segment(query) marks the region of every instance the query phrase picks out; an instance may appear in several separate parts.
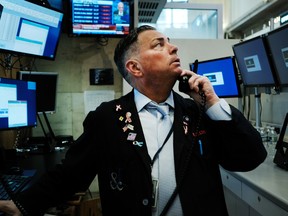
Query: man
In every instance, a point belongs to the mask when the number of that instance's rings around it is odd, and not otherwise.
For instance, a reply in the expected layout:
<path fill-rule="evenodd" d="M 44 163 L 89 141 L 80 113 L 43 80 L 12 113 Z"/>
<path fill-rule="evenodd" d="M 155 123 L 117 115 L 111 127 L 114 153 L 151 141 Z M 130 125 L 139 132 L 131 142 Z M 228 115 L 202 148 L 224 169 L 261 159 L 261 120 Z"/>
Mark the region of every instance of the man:
<path fill-rule="evenodd" d="M 192 72 L 181 68 L 176 46 L 170 43 L 169 39 L 151 26 L 141 26 L 133 31 L 125 38 L 119 42 L 115 50 L 114 59 L 119 71 L 126 80 L 132 85 L 133 89 L 130 93 L 116 100 L 104 103 L 94 111 L 90 112 L 84 121 L 84 132 L 70 148 L 62 165 L 47 173 L 41 180 L 19 196 L 17 202 L 31 215 L 41 215 L 48 207 L 57 205 L 70 197 L 81 188 L 88 186 L 97 174 L 103 215 L 127 215 L 131 216 L 162 215 L 206 215 L 228 215 L 226 208 L 219 169 L 219 165 L 230 171 L 251 171 L 264 161 L 267 155 L 259 134 L 237 109 L 227 104 L 223 99 L 219 99 L 208 79 Z M 162 104 L 168 102 L 170 109 L 168 117 L 160 117 L 172 122 L 172 130 L 166 136 L 166 140 L 158 142 L 157 127 L 157 119 L 153 114 L 161 115 L 155 109 L 150 112 L 150 104 Z M 172 90 L 176 80 L 185 75 L 190 75 L 188 93 L 193 99 L 185 99 Z M 15 215 L 21 215 L 12 201 L 0 201 L 0 210 Z M 172 194 L 176 195 L 170 200 Z"/>
<path fill-rule="evenodd" d="M 117 5 L 117 11 L 116 9 L 113 13 L 113 17 L 114 23 L 119 24 L 124 23 L 122 24 L 128 23 L 129 18 L 129 14 L 126 12 L 125 8 L 125 4 L 123 2 L 119 2 Z"/>
<path fill-rule="evenodd" d="M 118 10 L 114 11 L 114 15 L 116 15 L 123 16 L 124 14 L 124 3 L 123 2 L 119 2 L 117 5 L 117 9 Z"/>

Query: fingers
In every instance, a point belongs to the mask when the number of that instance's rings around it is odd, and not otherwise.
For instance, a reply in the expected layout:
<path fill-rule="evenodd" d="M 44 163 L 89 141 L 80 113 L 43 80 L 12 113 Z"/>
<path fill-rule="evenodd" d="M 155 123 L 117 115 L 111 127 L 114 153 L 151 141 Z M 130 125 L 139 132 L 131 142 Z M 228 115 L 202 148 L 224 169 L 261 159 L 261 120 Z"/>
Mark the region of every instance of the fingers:
<path fill-rule="evenodd" d="M 196 74 L 194 74 L 189 80 L 190 85 L 191 83 L 190 87 L 192 90 L 198 93 L 200 90 L 204 90 L 203 87 L 204 89 L 204 84 L 208 81 L 209 83 L 209 80 L 207 80 L 207 77 Z"/>
<path fill-rule="evenodd" d="M 12 200 L 6 200 L 8 201 L 1 200 L 0 203 L 0 211 L 2 211 L 8 214 L 8 215 L 17 216 L 21 216 L 21 213 L 20 212 Z"/>
<path fill-rule="evenodd" d="M 189 75 L 190 76 L 197 75 L 195 72 L 187 70 L 182 70 L 182 72 L 180 76 Z"/>

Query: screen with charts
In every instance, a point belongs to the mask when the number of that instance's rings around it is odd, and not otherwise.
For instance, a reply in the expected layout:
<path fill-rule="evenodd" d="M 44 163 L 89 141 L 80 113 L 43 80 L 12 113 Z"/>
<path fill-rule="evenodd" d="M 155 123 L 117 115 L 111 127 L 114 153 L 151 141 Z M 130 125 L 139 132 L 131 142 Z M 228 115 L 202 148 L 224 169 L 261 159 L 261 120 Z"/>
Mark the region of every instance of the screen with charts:
<path fill-rule="evenodd" d="M 274 64 L 280 84 L 280 85 L 287 86 L 288 84 L 288 25 L 286 24 L 285 26 L 281 27 L 270 32 L 266 34 L 267 43 L 269 47 L 270 54 Z"/>
<path fill-rule="evenodd" d="M 5 130 L 18 128 L 25 127 L 35 127 L 37 124 L 36 98 L 36 82 L 30 82 L 12 79 L 4 78 L 0 78 L 0 96 L 1 94 L 0 101 L 0 130 Z"/>
<path fill-rule="evenodd" d="M 63 13 L 60 12 L 53 9 L 48 8 L 23 0 L 14 1 L 8 0 L 0 0 L 0 50 L 8 52 L 26 55 L 53 60 L 55 59 L 56 52 L 61 32 Z"/>
<path fill-rule="evenodd" d="M 236 68 L 235 60 L 233 56 L 229 56 L 229 57 L 218 58 L 205 61 L 199 61 L 198 63 L 198 67 L 197 74 L 202 75 L 208 77 L 213 86 L 213 87 L 215 91 L 218 96 L 223 98 L 228 97 L 241 97 L 240 84 L 238 77 L 238 72 Z M 194 65 L 193 62 L 191 65 L 190 63 L 190 68 L 193 72 Z"/>
<path fill-rule="evenodd" d="M 244 86 L 253 86 L 255 87 L 260 86 L 273 86 L 277 85 L 277 80 L 269 59 L 267 49 L 263 36 L 260 36 L 255 38 L 235 44 L 233 47 L 233 49 L 238 66 L 242 79 Z"/>
<path fill-rule="evenodd" d="M 69 25 L 70 30 L 70 34 L 76 36 L 91 36 L 122 37 L 126 36 L 132 28 L 134 28 L 134 0 L 103 0 L 99 1 L 89 0 L 70 0 L 70 18 L 71 22 Z"/>

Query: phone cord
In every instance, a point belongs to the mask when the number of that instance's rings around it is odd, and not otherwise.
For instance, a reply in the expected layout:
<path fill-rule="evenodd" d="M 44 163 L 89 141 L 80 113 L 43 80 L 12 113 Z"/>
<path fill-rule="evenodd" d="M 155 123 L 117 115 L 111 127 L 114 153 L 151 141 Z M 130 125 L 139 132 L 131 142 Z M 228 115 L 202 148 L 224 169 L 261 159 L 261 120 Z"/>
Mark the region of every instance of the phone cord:
<path fill-rule="evenodd" d="M 8 184 L 8 183 L 0 173 L 0 180 L 4 188 L 12 200 L 23 216 L 29 216 L 28 212 L 27 212 L 24 208 L 16 199 L 13 193 Z"/>
<path fill-rule="evenodd" d="M 201 104 L 200 108 L 198 121 L 196 126 L 195 131 L 196 136 L 193 137 L 191 148 L 190 148 L 187 156 L 185 162 L 183 171 L 179 179 L 179 184 L 177 184 L 172 194 L 161 213 L 159 216 L 165 216 L 170 208 L 175 199 L 182 184 L 183 180 L 185 176 L 186 171 L 188 168 L 189 162 L 193 152 L 193 148 L 194 144 L 196 141 L 197 135 L 199 132 L 201 122 L 203 117 L 203 113 L 205 112 L 206 100 L 206 96 L 203 92 L 199 92 L 199 94 L 201 97 Z"/>

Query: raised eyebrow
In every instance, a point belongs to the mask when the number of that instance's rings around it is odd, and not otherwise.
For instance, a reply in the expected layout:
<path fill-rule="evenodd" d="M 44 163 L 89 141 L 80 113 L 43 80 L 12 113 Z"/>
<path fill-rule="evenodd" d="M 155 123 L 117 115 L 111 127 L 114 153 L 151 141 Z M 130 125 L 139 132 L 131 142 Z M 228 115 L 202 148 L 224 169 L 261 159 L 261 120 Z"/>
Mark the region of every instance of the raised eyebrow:
<path fill-rule="evenodd" d="M 155 40 L 162 41 L 162 42 L 165 41 L 166 38 L 169 43 L 170 42 L 170 38 L 169 37 L 165 38 L 163 37 L 158 37 L 160 38 L 156 38 Z"/>

